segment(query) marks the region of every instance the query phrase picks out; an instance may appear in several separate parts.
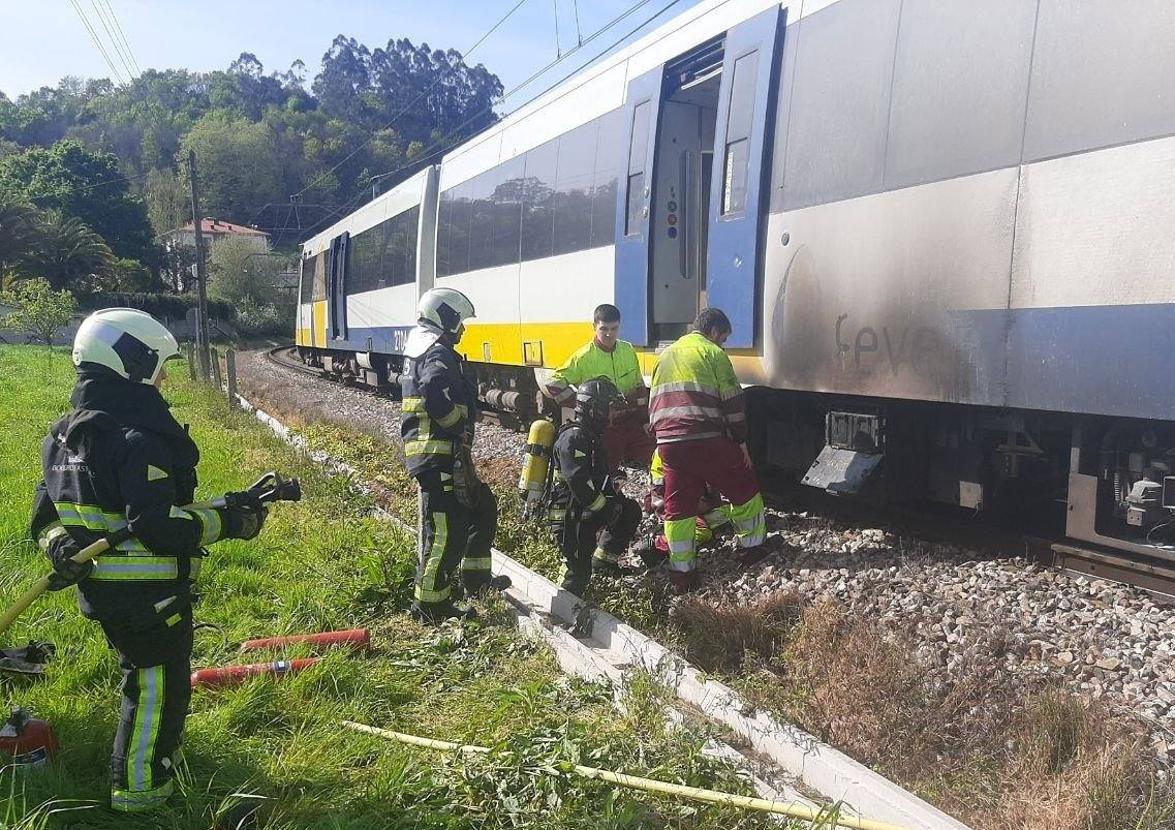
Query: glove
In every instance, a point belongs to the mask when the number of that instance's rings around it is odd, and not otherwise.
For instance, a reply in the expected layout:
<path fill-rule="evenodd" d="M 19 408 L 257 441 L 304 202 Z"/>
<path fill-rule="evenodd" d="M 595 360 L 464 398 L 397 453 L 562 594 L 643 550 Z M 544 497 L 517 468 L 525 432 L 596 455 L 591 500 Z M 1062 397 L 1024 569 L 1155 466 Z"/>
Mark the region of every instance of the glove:
<path fill-rule="evenodd" d="M 599 514 L 604 527 L 611 527 L 620 519 L 623 514 L 623 504 L 620 498 L 613 497 L 608 498 L 604 507 L 600 510 Z"/>
<path fill-rule="evenodd" d="M 91 575 L 94 569 L 94 561 L 78 562 L 68 556 L 54 562 L 54 569 L 48 578 L 48 590 L 57 591 L 76 584 Z"/>
<path fill-rule="evenodd" d="M 220 511 L 221 515 L 223 528 L 221 538 L 231 538 L 247 540 L 255 538 L 259 533 L 267 516 L 267 510 L 264 506 L 256 508 L 248 507 L 239 507 L 227 508 Z"/>

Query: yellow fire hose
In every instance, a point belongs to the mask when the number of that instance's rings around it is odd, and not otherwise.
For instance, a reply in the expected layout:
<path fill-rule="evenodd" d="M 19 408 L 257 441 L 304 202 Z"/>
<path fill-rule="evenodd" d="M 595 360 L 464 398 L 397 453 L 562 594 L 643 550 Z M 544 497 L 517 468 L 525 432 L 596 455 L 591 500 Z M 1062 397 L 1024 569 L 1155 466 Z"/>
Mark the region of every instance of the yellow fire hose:
<path fill-rule="evenodd" d="M 648 792 L 681 797 L 713 804 L 736 807 L 785 816 L 810 822 L 830 822 L 836 826 L 861 830 L 907 830 L 897 825 L 869 819 L 830 815 L 819 810 L 799 805 L 681 785 L 576 764 L 568 766 L 569 770 L 582 777 L 607 781 L 622 787 Z M 342 725 L 350 729 L 397 741 L 405 744 L 438 750 L 478 755 L 491 753 L 489 748 L 473 745 L 465 745 L 410 735 L 349 721 L 341 721 Z"/>

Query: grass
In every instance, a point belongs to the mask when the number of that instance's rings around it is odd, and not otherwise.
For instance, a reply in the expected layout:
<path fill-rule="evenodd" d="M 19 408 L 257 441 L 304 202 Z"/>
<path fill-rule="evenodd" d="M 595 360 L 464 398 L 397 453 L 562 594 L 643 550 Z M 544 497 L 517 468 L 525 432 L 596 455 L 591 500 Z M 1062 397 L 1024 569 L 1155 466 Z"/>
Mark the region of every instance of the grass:
<path fill-rule="evenodd" d="M 373 629 L 375 651 L 365 658 L 332 652 L 320 666 L 284 680 L 260 679 L 220 692 L 197 691 L 185 733 L 184 794 L 153 820 L 123 818 L 106 810 L 108 753 L 118 714 L 117 666 L 96 625 L 81 618 L 70 590 L 40 600 L 2 639 L 9 645 L 35 638 L 53 640 L 60 650 L 45 679 L 31 683 L 2 679 L 6 696 L 52 722 L 63 746 L 53 765 L 43 772 L 7 768 L 0 772 L 1 828 L 209 828 L 237 804 L 264 806 L 270 828 L 743 828 L 767 826 L 767 818 L 732 810 L 628 793 L 600 783 L 545 775 L 545 767 L 573 760 L 670 781 L 749 794 L 749 783 L 736 771 L 701 754 L 705 732 L 666 729 L 662 705 L 653 694 L 633 695 L 623 715 L 616 712 L 606 689 L 564 679 L 548 650 L 505 626 L 503 609 L 488 608 L 493 625 L 433 630 L 418 626 L 405 614 L 414 562 L 412 539 L 368 515 L 370 504 L 296 454 L 248 416 L 229 412 L 221 401 L 179 377 L 169 384 L 167 396 L 202 448 L 200 496 L 241 488 L 268 468 L 302 478 L 305 501 L 275 506 L 259 540 L 218 543 L 204 569 L 197 620 L 212 625 L 197 631 L 194 665 L 238 663 L 235 643 L 252 636 L 365 626 Z M 0 347 L 0 558 L 0 601 L 6 602 L 46 568 L 43 557 L 26 535 L 32 488 L 39 477 L 39 444 L 48 424 L 66 409 L 73 372 L 66 355 L 45 356 L 32 348 Z M 446 756 L 343 730 L 336 722 L 344 718 L 441 739 L 490 745 L 499 751 L 486 759 Z M 409 516 L 401 481 L 389 472 L 383 484 Z"/>
<path fill-rule="evenodd" d="M 992 661 L 970 660 L 945 684 L 935 684 L 922 672 L 913 640 L 875 620 L 854 618 L 832 601 L 807 606 L 797 597 L 783 593 L 744 607 L 688 599 L 675 605 L 656 582 L 594 579 L 587 599 L 680 651 L 704 670 L 715 673 L 739 689 L 750 702 L 799 725 L 980 830 L 1010 828 L 1062 830 L 1175 830 L 1175 782 L 1159 775 L 1136 724 L 1104 708 L 1055 689 L 1024 696 L 1009 679 L 982 667 Z M 384 505 L 413 520 L 413 486 L 404 472 L 395 439 L 326 423 L 321 413 L 298 411 L 263 393 L 262 403 L 310 438 L 312 444 L 355 466 L 364 478 L 379 482 Z M 535 524 L 521 522 L 518 498 L 507 474 L 494 479 L 502 513 L 496 545 L 551 578 L 559 576 L 559 555 Z M 989 658 L 1008 646 L 1007 632 L 992 630 L 983 645 Z"/>

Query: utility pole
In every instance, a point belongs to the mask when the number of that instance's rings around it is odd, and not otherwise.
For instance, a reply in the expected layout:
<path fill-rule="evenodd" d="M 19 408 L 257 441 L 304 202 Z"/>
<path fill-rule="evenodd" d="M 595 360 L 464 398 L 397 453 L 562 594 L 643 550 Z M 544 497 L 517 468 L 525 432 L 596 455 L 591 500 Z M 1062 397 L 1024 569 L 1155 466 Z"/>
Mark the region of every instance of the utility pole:
<path fill-rule="evenodd" d="M 209 342 L 207 313 L 206 274 L 202 228 L 202 219 L 199 211 L 196 157 L 193 149 L 188 158 L 191 206 L 193 220 L 198 293 L 196 341 L 202 379 L 207 379 L 209 375 Z"/>

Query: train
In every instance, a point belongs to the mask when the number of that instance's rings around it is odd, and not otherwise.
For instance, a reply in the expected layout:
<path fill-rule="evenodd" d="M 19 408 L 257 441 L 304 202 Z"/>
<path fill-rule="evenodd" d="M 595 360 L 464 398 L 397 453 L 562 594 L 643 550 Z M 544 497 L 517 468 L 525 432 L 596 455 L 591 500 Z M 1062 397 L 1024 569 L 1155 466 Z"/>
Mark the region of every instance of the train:
<path fill-rule="evenodd" d="M 1175 106 L 1175 7 L 1163 0 L 799 0 L 703 0 L 642 38 L 578 72 L 304 243 L 295 341 L 303 362 L 377 386 L 396 385 L 418 295 L 436 285 L 460 289 L 477 307 L 460 347 L 484 402 L 527 418 L 547 411 L 540 384 L 572 351 L 590 339 L 593 307 L 614 302 L 647 376 L 660 349 L 684 332 L 700 307 L 720 307 L 734 323 L 727 349 L 747 393 L 752 455 L 761 470 L 834 493 L 893 501 L 925 502 L 1041 523 L 1092 547 L 1175 562 L 1175 390 L 1167 360 L 1175 351 Z"/>

